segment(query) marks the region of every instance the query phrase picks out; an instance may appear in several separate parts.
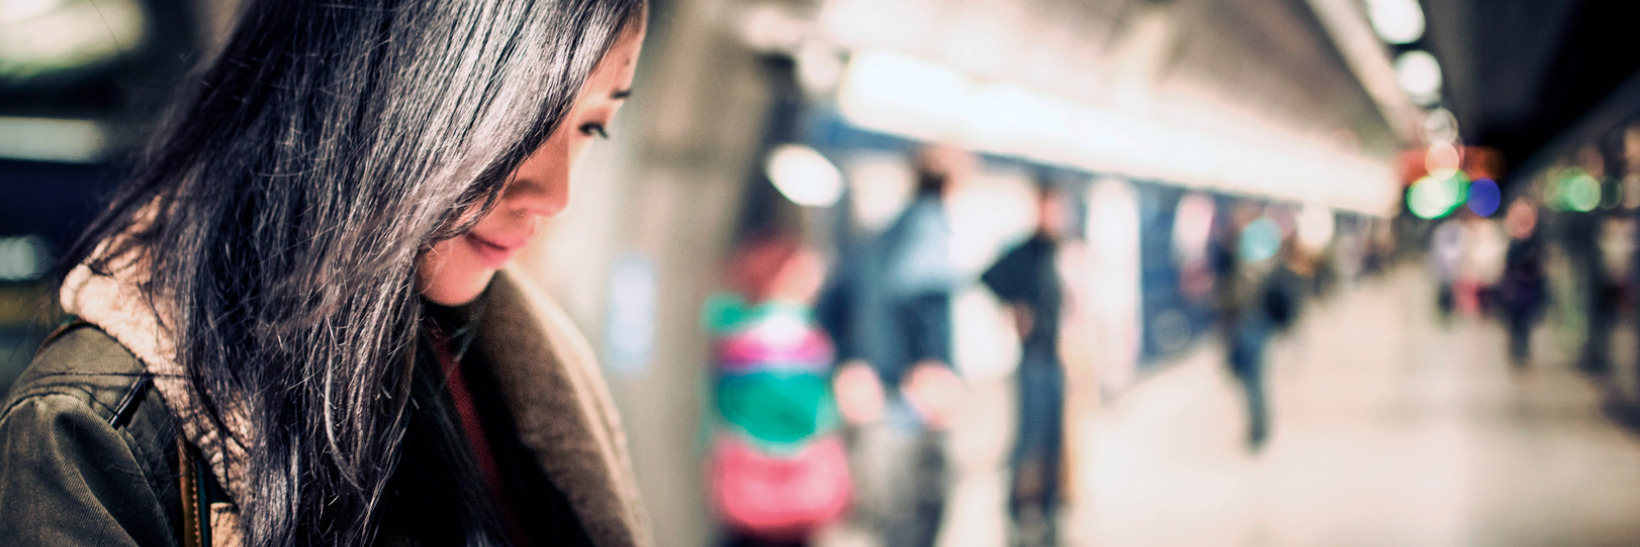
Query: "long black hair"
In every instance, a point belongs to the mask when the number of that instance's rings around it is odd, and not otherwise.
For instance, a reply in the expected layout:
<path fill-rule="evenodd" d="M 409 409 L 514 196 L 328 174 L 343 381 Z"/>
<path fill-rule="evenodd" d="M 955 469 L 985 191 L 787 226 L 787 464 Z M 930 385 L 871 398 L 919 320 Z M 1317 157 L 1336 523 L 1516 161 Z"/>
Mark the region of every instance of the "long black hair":
<path fill-rule="evenodd" d="M 150 270 L 145 292 L 171 337 L 201 409 L 224 432 L 226 408 L 241 409 L 252 428 L 245 467 L 256 494 L 238 503 L 248 545 L 361 544 L 372 541 L 380 500 L 401 449 L 422 305 L 416 287 L 417 258 L 435 243 L 470 229 L 478 212 L 493 205 L 508 177 L 563 121 L 586 78 L 623 31 L 643 23 L 645 0 L 257 0 L 249 6 L 221 55 L 210 65 L 110 206 L 65 257 L 65 270 L 82 263 L 106 272 L 114 259 L 139 258 Z M 97 252 L 105 240 L 121 243 Z"/>

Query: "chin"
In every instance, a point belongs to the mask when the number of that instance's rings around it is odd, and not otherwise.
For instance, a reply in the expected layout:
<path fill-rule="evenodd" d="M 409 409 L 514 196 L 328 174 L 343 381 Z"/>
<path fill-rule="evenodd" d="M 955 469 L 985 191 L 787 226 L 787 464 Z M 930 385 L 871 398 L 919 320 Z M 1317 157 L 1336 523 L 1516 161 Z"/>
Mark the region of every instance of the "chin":
<path fill-rule="evenodd" d="M 482 281 L 478 281 L 455 288 L 431 289 L 423 292 L 423 296 L 435 303 L 446 306 L 458 306 L 470 303 L 477 299 L 484 291 L 493 275 L 492 271 L 490 276 L 484 277 Z"/>
<path fill-rule="evenodd" d="M 448 306 L 458 306 L 470 303 L 478 298 L 485 290 L 494 276 L 497 270 L 485 268 L 458 268 L 448 264 L 445 268 L 437 269 L 429 276 L 423 278 L 421 294 L 425 298 L 437 304 Z"/>

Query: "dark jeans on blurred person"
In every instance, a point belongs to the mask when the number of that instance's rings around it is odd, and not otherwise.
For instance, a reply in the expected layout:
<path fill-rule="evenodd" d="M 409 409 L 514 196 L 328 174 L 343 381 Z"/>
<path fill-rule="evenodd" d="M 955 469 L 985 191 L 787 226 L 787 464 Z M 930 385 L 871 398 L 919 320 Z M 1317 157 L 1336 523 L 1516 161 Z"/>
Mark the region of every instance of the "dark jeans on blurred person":
<path fill-rule="evenodd" d="M 1272 330 L 1267 320 L 1255 318 L 1241 322 L 1229 329 L 1228 352 L 1232 371 L 1244 387 L 1248 412 L 1248 437 L 1249 447 L 1255 450 L 1261 449 L 1269 434 L 1269 413 L 1265 390 L 1264 367 L 1264 354 Z"/>
<path fill-rule="evenodd" d="M 1528 365 L 1531 355 L 1530 344 L 1531 331 L 1534 323 L 1532 314 L 1526 311 L 1510 310 L 1507 316 L 1507 326 L 1509 342 L 1509 353 L 1511 364 L 1518 367 Z"/>
<path fill-rule="evenodd" d="M 1587 334 L 1579 366 L 1581 370 L 1594 374 L 1605 374 L 1611 371 L 1611 355 L 1612 333 L 1616 324 L 1622 298 L 1621 288 L 1606 281 L 1602 271 L 1597 273 L 1589 280 L 1588 317 L 1586 326 Z"/>
<path fill-rule="evenodd" d="M 1455 297 L 1453 284 L 1449 282 L 1443 282 L 1438 289 L 1437 301 L 1438 307 L 1443 319 L 1449 319 L 1455 307 Z"/>
<path fill-rule="evenodd" d="M 1530 339 L 1531 331 L 1545 303 L 1546 294 L 1542 242 L 1533 237 L 1511 241 L 1505 255 L 1505 271 L 1499 285 L 1499 297 L 1504 309 L 1509 335 L 1510 360 L 1515 367 L 1528 365 L 1530 357 Z"/>
<path fill-rule="evenodd" d="M 1057 545 L 1057 515 L 1060 496 L 1064 433 L 1064 372 L 1052 349 L 1026 347 L 1018 371 L 1019 420 L 1017 440 L 1012 457 L 1012 488 L 1008 504 L 1020 545 Z"/>
<path fill-rule="evenodd" d="M 1542 311 L 1541 298 L 1541 289 L 1528 286 L 1524 288 L 1514 287 L 1507 295 L 1504 312 L 1508 336 L 1510 361 L 1514 367 L 1523 367 L 1529 365 L 1531 358 L 1531 337 L 1532 331 Z"/>
<path fill-rule="evenodd" d="M 797 539 L 777 540 L 730 532 L 723 542 L 723 547 L 807 547 L 809 542 Z"/>
<path fill-rule="evenodd" d="M 856 513 L 860 520 L 881 533 L 884 547 L 933 547 L 941 525 L 947 493 L 946 470 L 945 433 L 927 429 L 913 409 L 902 401 L 892 401 L 886 406 L 884 419 L 861 427 L 855 432 L 853 456 L 856 481 Z"/>

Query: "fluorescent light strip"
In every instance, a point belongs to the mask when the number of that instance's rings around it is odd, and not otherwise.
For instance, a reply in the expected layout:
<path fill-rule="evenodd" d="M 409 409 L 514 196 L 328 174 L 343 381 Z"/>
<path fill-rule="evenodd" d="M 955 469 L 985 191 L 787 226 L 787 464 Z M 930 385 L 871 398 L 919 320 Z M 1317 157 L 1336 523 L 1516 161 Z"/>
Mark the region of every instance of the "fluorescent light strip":
<path fill-rule="evenodd" d="M 931 142 L 947 142 L 978 150 L 1134 178 L 1159 180 L 1181 185 L 1311 203 L 1373 215 L 1390 215 L 1400 197 L 1393 171 L 1387 163 L 1347 154 L 1272 127 L 1258 127 L 1257 120 L 1208 120 L 1190 129 L 1114 109 L 1093 107 L 1010 84 L 978 84 L 956 70 L 940 64 L 885 50 L 856 51 L 839 92 L 838 104 L 845 118 L 861 127 Z M 1207 127 L 1228 128 L 1235 134 L 1208 132 Z"/>
<path fill-rule="evenodd" d="M 90 120 L 42 118 L 0 117 L 0 158 L 71 163 L 94 163 L 100 161 L 106 153 L 108 143 L 107 132 L 99 123 Z"/>

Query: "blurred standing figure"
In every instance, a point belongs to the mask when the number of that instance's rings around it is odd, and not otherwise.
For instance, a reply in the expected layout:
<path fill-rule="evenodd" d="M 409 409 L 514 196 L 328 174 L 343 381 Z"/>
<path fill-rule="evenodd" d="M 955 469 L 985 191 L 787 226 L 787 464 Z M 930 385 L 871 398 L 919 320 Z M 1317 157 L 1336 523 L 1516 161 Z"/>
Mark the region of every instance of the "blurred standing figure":
<path fill-rule="evenodd" d="M 1020 545 L 1057 545 L 1056 523 L 1063 452 L 1063 423 L 1065 378 L 1058 349 L 1061 312 L 1065 299 L 1065 289 L 1056 261 L 1059 243 L 1068 223 L 1067 204 L 1057 190 L 1046 185 L 1039 186 L 1037 231 L 1028 239 L 1009 251 L 984 273 L 981 281 L 1010 307 L 1023 346 L 1018 371 L 1019 426 L 1012 461 L 1012 486 L 1008 505 Z"/>
<path fill-rule="evenodd" d="M 1284 239 L 1276 222 L 1264 215 L 1255 204 L 1245 203 L 1236 209 L 1220 239 L 1220 245 L 1215 261 L 1217 273 L 1216 288 L 1221 327 L 1229 367 L 1244 388 L 1248 410 L 1247 440 L 1250 450 L 1261 450 L 1269 435 L 1269 413 L 1264 380 L 1264 353 L 1270 337 L 1292 321 L 1297 305 L 1297 286 L 1303 278 L 1287 263 L 1295 249 L 1290 238 Z"/>
<path fill-rule="evenodd" d="M 1480 316 L 1483 310 L 1496 307 L 1496 289 L 1503 275 L 1505 255 L 1509 240 L 1500 221 L 1477 217 L 1470 217 L 1466 224 L 1465 251 L 1459 267 L 1459 288 L 1457 302 L 1458 309 L 1473 316 Z"/>
<path fill-rule="evenodd" d="M 1530 363 L 1530 342 L 1531 330 L 1543 307 L 1545 296 L 1544 261 L 1542 244 L 1537 232 L 1537 214 L 1535 208 L 1523 198 L 1517 198 L 1510 206 L 1506 215 L 1505 228 L 1511 239 L 1505 257 L 1505 270 L 1499 285 L 1507 322 L 1511 363 L 1517 367 L 1523 367 Z"/>
<path fill-rule="evenodd" d="M 1465 229 L 1463 221 L 1453 218 L 1442 222 L 1435 230 L 1432 237 L 1430 257 L 1432 270 L 1438 285 L 1437 303 L 1443 317 L 1449 317 L 1454 308 L 1455 296 L 1460 267 L 1465 251 Z"/>
<path fill-rule="evenodd" d="M 1585 212 L 1570 212 L 1557 216 L 1556 245 L 1571 265 L 1579 292 L 1579 311 L 1583 314 L 1585 335 L 1577 365 L 1580 370 L 1597 375 L 1609 373 L 1610 367 L 1610 337 L 1616 316 L 1615 295 L 1616 287 L 1609 283 L 1601 242 L 1604 213 L 1596 209 Z M 1574 165 L 1603 188 L 1607 188 L 1610 181 L 1606 175 L 1606 157 L 1595 144 L 1587 144 L 1578 151 Z M 1600 195 L 1611 195 L 1610 190 L 1602 190 Z"/>
<path fill-rule="evenodd" d="M 950 228 L 944 200 L 951 187 L 967 174 L 974 160 L 965 152 L 947 147 L 923 149 L 916 161 L 916 196 L 907 208 L 883 235 L 848 256 L 821 305 L 822 321 L 838 344 L 839 356 L 845 363 L 836 376 L 840 410 L 853 421 L 865 422 L 856 439 L 856 473 L 860 476 L 859 515 L 880 531 L 889 547 L 925 547 L 933 545 L 943 516 L 946 492 L 945 430 L 954 399 L 963 387 L 951 367 L 951 298 L 957 275 L 950 258 Z"/>
<path fill-rule="evenodd" d="M 712 498 L 727 535 L 726 546 L 806 546 L 816 530 L 842 516 L 852 492 L 846 452 L 838 434 L 839 416 L 828 385 L 834 355 L 831 344 L 815 324 L 810 305 L 823 280 L 824 266 L 819 256 L 792 236 L 776 234 L 750 237 L 733 256 L 729 277 L 735 291 L 710 298 L 704 314 L 707 328 L 714 338 L 716 414 L 710 472 Z"/>

